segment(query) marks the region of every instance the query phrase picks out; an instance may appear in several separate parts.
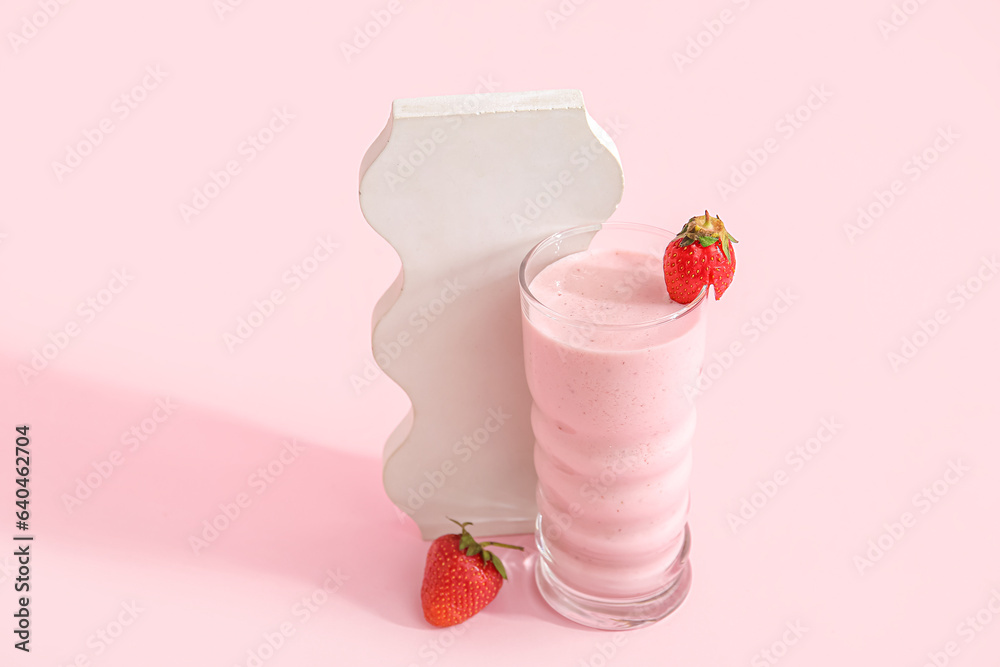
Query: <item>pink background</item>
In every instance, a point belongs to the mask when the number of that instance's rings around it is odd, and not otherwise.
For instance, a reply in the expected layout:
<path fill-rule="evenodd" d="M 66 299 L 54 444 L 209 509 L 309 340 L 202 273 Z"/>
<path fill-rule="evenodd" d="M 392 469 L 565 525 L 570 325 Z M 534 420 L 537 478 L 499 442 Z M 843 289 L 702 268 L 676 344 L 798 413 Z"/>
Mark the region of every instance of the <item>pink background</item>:
<path fill-rule="evenodd" d="M 14 425 L 32 425 L 32 653 L 12 649 L 13 548 L 0 548 L 1 664 L 247 665 L 272 632 L 293 631 L 265 665 L 587 664 L 765 665 L 926 664 L 993 667 L 1000 649 L 1000 543 L 1000 461 L 995 424 L 998 320 L 997 135 L 1000 7 L 987 0 L 898 3 L 895 31 L 893 2 L 802 3 L 785 0 L 696 3 L 626 2 L 243 2 L 221 17 L 211 0 L 159 3 L 10 0 L 0 13 L 3 133 L 0 166 L 0 441 L 6 441 L 0 541 L 13 535 Z M 737 281 L 712 313 L 693 490 L 694 585 L 691 597 L 670 620 L 635 633 L 605 634 L 573 626 L 546 608 L 529 577 L 532 556 L 506 558 L 513 579 L 487 611 L 456 630 L 431 630 L 421 617 L 417 595 L 426 545 L 383 495 L 380 482 L 381 445 L 407 406 L 402 392 L 383 376 L 357 391 L 350 380 L 370 363 L 370 311 L 399 268 L 393 252 L 366 224 L 357 205 L 357 166 L 385 122 L 393 98 L 481 91 L 487 83 L 498 91 L 581 88 L 594 119 L 616 133 L 627 182 L 616 218 L 674 227 L 706 207 L 722 216 L 740 242 Z M 274 288 L 286 298 L 248 340 L 231 351 L 223 338 Z M 239 171 L 204 211 L 186 222 L 179 209 L 232 160 Z M 296 290 L 282 276 L 314 251 L 319 236 L 339 245 Z M 61 181 L 52 165 L 103 124 L 112 131 Z M 275 108 L 293 116 L 253 160 L 243 141 L 271 123 Z M 240 515 L 197 554 L 189 543 L 222 509 Z M 392 19 L 349 60 L 340 49 L 374 16 Z M 86 499 L 68 509 L 63 499 L 98 468 L 108 474 Z M 829 441 L 807 462 L 793 452 L 818 435 Z M 36 376 L 21 378 L 36 351 L 53 356 Z M 730 525 L 745 500 L 760 505 L 744 526 Z M 860 206 L 878 217 L 853 231 Z M 734 169 L 750 174 L 721 194 Z M 270 465 L 281 474 L 267 481 L 255 471 Z"/>

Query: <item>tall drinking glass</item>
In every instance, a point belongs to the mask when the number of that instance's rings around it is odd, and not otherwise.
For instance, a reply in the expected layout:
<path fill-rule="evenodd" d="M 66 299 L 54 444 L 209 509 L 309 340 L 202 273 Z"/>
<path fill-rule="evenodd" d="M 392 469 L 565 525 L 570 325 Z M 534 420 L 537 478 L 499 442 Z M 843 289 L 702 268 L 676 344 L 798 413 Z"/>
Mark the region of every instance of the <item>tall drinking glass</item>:
<path fill-rule="evenodd" d="M 543 240 L 525 257 L 519 271 L 526 376 L 533 401 L 531 421 L 535 437 L 534 460 L 538 476 L 536 541 L 540 554 L 535 576 L 542 595 L 553 608 L 570 619 L 595 628 L 622 629 L 654 622 L 674 611 L 686 597 L 690 586 L 688 513 L 692 439 L 696 418 L 692 395 L 704 358 L 707 288 L 689 305 L 671 302 L 663 281 L 662 256 L 673 234 L 655 227 L 631 223 L 607 223 L 567 230 Z"/>

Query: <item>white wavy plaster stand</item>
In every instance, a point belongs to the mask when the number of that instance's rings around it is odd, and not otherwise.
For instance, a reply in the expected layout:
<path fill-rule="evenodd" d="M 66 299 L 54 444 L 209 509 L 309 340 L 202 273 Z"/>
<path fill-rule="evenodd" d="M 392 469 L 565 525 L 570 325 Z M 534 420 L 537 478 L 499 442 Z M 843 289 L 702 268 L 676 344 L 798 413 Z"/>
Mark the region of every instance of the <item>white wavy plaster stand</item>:
<path fill-rule="evenodd" d="M 457 529 L 447 518 L 475 522 L 474 534 L 493 535 L 533 532 L 536 513 L 530 400 L 523 369 L 520 308 L 517 275 L 521 260 L 534 244 L 552 233 L 574 226 L 604 222 L 615 209 L 623 194 L 623 175 L 617 150 L 610 137 L 587 113 L 580 90 L 480 94 L 395 100 L 387 125 L 366 153 L 360 171 L 360 204 L 368 223 L 393 246 L 402 260 L 399 276 L 374 308 L 372 346 L 377 363 L 407 394 L 413 407 L 385 444 L 383 477 L 386 492 L 399 509 L 416 521 L 425 540 Z"/>

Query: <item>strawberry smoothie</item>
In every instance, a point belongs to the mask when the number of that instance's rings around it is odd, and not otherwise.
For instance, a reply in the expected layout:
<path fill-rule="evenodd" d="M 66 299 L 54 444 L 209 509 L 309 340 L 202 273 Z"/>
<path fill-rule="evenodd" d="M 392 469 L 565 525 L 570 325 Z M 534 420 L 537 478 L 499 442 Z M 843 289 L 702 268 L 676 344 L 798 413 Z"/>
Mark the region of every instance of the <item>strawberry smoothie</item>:
<path fill-rule="evenodd" d="M 696 382 L 704 354 L 706 320 L 703 295 L 687 306 L 669 300 L 662 272 L 662 252 L 673 235 L 651 227 L 610 222 L 595 237 L 593 230 L 576 243 L 568 236 L 545 251 L 543 241 L 522 267 L 523 338 L 526 375 L 531 394 L 539 513 L 537 540 L 541 554 L 538 575 L 543 594 L 562 614 L 596 627 L 629 627 L 663 617 L 682 601 L 689 583 L 686 524 L 689 502 L 690 446 L 695 426 L 695 408 L 683 390 Z M 629 619 L 629 606 L 637 613 Z"/>

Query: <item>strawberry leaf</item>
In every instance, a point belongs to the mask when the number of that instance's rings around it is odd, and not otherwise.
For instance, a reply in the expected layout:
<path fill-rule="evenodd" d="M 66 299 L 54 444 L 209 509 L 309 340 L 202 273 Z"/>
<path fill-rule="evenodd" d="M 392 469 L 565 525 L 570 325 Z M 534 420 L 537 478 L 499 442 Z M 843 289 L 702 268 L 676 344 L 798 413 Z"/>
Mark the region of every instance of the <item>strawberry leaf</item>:
<path fill-rule="evenodd" d="M 471 525 L 471 522 L 461 523 L 452 519 L 452 521 L 461 527 L 462 531 L 458 547 L 460 552 L 464 553 L 467 557 L 475 557 L 480 554 L 485 563 L 493 563 L 497 570 L 501 575 L 503 579 L 507 579 L 505 570 L 499 558 L 493 553 L 484 549 L 484 547 L 494 545 L 523 551 L 524 547 L 496 542 L 491 541 L 480 543 L 467 531 L 466 526 Z"/>
<path fill-rule="evenodd" d="M 698 238 L 698 241 L 702 247 L 707 247 L 715 243 L 718 239 L 712 236 L 702 236 Z"/>
<path fill-rule="evenodd" d="M 492 561 L 495 567 L 503 579 L 507 579 L 507 575 L 504 567 L 500 559 L 493 555 Z"/>
<path fill-rule="evenodd" d="M 680 241 L 679 246 L 681 248 L 687 247 L 695 242 L 693 238 L 687 237 L 686 237 Z"/>
<path fill-rule="evenodd" d="M 731 262 L 732 260 L 731 256 L 729 240 L 728 236 L 723 236 L 722 241 L 722 248 L 727 261 Z"/>

